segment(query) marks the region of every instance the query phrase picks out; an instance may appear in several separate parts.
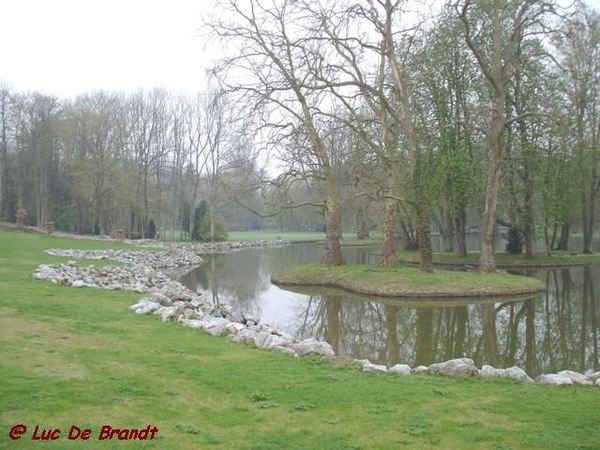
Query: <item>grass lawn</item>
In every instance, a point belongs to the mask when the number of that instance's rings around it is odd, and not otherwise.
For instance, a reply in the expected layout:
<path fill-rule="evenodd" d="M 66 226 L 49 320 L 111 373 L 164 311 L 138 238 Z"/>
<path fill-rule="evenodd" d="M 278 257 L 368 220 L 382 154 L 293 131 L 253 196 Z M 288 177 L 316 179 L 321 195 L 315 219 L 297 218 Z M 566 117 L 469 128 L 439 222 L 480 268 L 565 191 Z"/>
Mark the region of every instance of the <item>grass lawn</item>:
<path fill-rule="evenodd" d="M 600 389 L 573 387 L 560 388 L 522 384 L 510 380 L 456 379 L 426 376 L 361 373 L 355 368 L 313 358 L 298 359 L 232 343 L 228 338 L 217 338 L 174 324 L 164 324 L 155 316 L 138 316 L 126 310 L 140 295 L 54 285 L 34 280 L 31 274 L 38 264 L 66 260 L 42 253 L 49 247 L 92 248 L 125 247 L 116 243 L 50 238 L 39 235 L 0 232 L 0 449 L 263 449 L 470 449 L 597 449 L 600 441 Z M 98 441 L 103 425 L 121 429 L 156 427 L 160 430 L 154 441 Z M 31 441 L 35 426 L 48 430 L 63 430 L 55 442 Z M 68 441 L 67 435 L 72 425 L 92 430 L 88 441 Z M 11 441 L 7 433 L 15 424 L 24 424 L 28 429 L 19 441 Z"/>
<path fill-rule="evenodd" d="M 320 264 L 308 264 L 287 267 L 272 276 L 272 281 L 284 285 L 318 285 L 339 287 L 353 292 L 383 296 L 406 297 L 477 297 L 493 295 L 518 295 L 541 291 L 545 287 L 540 280 L 529 277 L 507 274 L 497 274 L 482 275 L 477 272 L 463 272 L 438 270 L 430 274 L 421 273 L 417 268 L 403 266 L 384 268 L 362 265 L 347 265 L 336 267 L 330 267 Z"/>

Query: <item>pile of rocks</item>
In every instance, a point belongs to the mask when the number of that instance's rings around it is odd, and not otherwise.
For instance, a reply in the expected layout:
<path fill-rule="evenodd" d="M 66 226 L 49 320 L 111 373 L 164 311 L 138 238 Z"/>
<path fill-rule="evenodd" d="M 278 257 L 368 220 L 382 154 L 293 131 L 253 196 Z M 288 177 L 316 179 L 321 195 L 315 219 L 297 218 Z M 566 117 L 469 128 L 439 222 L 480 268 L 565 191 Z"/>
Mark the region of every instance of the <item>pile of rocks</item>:
<path fill-rule="evenodd" d="M 566 370 L 553 374 L 543 374 L 534 379 L 528 376 L 524 370 L 516 366 L 504 369 L 495 368 L 489 365 L 485 365 L 480 369 L 476 367 L 474 361 L 468 358 L 457 358 L 441 363 L 435 363 L 428 366 L 421 365 L 413 368 L 405 364 L 397 364 L 391 367 L 371 363 L 369 360 L 355 360 L 354 364 L 359 364 L 364 372 L 372 372 L 393 373 L 406 375 L 413 374 L 420 374 L 443 375 L 460 377 L 479 376 L 486 378 L 508 378 L 526 382 L 534 382 L 553 385 L 571 385 L 576 384 L 584 386 L 595 386 L 600 387 L 600 372 L 592 373 L 585 375 L 572 371 Z"/>
<path fill-rule="evenodd" d="M 87 287 L 138 292 L 144 293 L 157 290 L 174 299 L 189 300 L 197 295 L 178 282 L 172 279 L 162 272 L 147 266 L 137 264 L 133 266 L 120 267 L 110 266 L 101 267 L 89 266 L 78 266 L 74 260 L 65 264 L 41 265 L 34 271 L 34 278 L 41 280 L 46 280 L 56 284 L 78 287 Z"/>
<path fill-rule="evenodd" d="M 75 287 L 86 287 L 139 292 L 147 295 L 128 309 L 138 314 L 152 313 L 159 316 L 163 322 L 173 322 L 217 336 L 231 335 L 235 342 L 254 345 L 260 348 L 278 351 L 298 356 L 310 354 L 329 356 L 334 356 L 334 351 L 328 343 L 314 339 L 297 340 L 293 336 L 273 329 L 265 324 L 259 324 L 260 320 L 248 314 L 234 314 L 228 305 L 214 305 L 157 269 L 196 265 L 202 260 L 194 254 L 186 251 L 162 252 L 100 251 L 88 251 L 53 249 L 46 252 L 53 255 L 91 259 L 114 260 L 135 265 L 121 267 L 107 266 L 101 267 L 77 265 L 76 261 L 70 261 L 66 264 L 40 265 L 33 274 L 36 279 L 49 281 L 55 284 L 67 285 Z"/>
<path fill-rule="evenodd" d="M 55 256 L 74 258 L 82 258 L 96 260 L 108 260 L 131 264 L 146 266 L 156 269 L 171 269 L 194 266 L 198 266 L 203 263 L 203 259 L 196 254 L 186 249 L 179 249 L 167 252 L 136 251 L 124 250 L 93 250 L 89 251 L 68 249 L 49 249 L 45 253 Z"/>
<path fill-rule="evenodd" d="M 172 249 L 186 249 L 195 253 L 200 254 L 229 253 L 248 249 L 259 248 L 284 246 L 290 244 L 290 241 L 279 239 L 274 240 L 237 241 L 210 242 L 206 243 L 194 242 L 177 242 L 171 241 L 167 242 L 151 240 L 144 240 L 124 241 L 128 243 L 149 247 L 154 247 Z"/>

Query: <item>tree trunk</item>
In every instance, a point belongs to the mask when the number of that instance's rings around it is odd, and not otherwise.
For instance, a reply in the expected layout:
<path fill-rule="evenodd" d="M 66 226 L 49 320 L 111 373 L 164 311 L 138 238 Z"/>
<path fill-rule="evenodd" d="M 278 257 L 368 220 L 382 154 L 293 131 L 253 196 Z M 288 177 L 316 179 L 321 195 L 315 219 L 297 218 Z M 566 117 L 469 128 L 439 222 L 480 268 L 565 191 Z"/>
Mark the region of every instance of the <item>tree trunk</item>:
<path fill-rule="evenodd" d="M 189 205 L 189 214 L 188 235 L 188 239 L 191 241 L 193 238 L 193 233 L 195 225 L 195 204 L 196 200 L 195 196 L 196 195 L 192 196 L 192 200 Z"/>
<path fill-rule="evenodd" d="M 479 265 L 479 271 L 482 273 L 491 273 L 495 272 L 494 238 L 497 209 L 498 196 L 501 178 L 501 170 L 503 159 L 503 142 L 505 99 L 504 91 L 502 90 L 496 94 L 492 123 L 490 141 L 490 156 L 488 164 L 488 169 L 484 209 L 482 217 L 481 244 L 481 251 Z"/>
<path fill-rule="evenodd" d="M 2 128 L 0 136 L 0 218 L 8 219 L 7 203 L 8 195 L 7 196 L 8 186 L 8 177 L 9 173 L 8 168 L 7 147 L 8 147 L 6 131 L 6 119 L 5 102 L 2 97 L 2 103 L 0 103 L 0 120 Z"/>
<path fill-rule="evenodd" d="M 449 212 L 443 212 L 443 219 L 445 224 L 444 229 L 440 231 L 442 235 L 443 241 L 444 252 L 450 253 L 454 251 L 455 236 L 455 232 L 454 222 L 452 216 Z"/>
<path fill-rule="evenodd" d="M 466 257 L 467 253 L 466 238 L 466 208 L 463 206 L 461 206 L 459 211 L 455 217 L 455 230 L 456 248 L 456 252 L 457 256 L 462 257 Z"/>
<path fill-rule="evenodd" d="M 526 146 L 527 150 L 523 150 L 525 154 L 524 157 L 524 187 L 525 191 L 524 196 L 524 229 L 525 251 L 525 259 L 534 259 L 536 255 L 535 226 L 534 205 L 533 207 L 534 197 L 534 184 L 532 172 L 534 162 L 532 161 L 534 157 L 531 153 L 532 151 L 527 143 L 525 138 L 522 137 L 522 146 Z M 525 129 L 525 125 L 523 125 L 523 130 Z M 522 131 L 522 135 L 526 132 Z"/>
<path fill-rule="evenodd" d="M 344 264 L 340 242 L 341 235 L 340 224 L 340 215 L 338 201 L 335 191 L 333 193 L 331 189 L 327 199 L 325 211 L 326 225 L 326 234 L 325 251 L 322 260 L 323 263 L 330 266 L 338 266 Z"/>
<path fill-rule="evenodd" d="M 568 249 L 568 243 L 570 235 L 571 223 L 566 223 L 561 225 L 561 232 L 558 243 L 556 249 L 559 250 L 567 251 Z"/>
<path fill-rule="evenodd" d="M 365 219 L 365 214 L 363 209 L 359 208 L 357 211 L 356 222 L 356 233 L 357 239 L 362 240 L 369 238 L 370 235 L 367 223 Z"/>
<path fill-rule="evenodd" d="M 397 266 L 400 262 L 396 253 L 396 233 L 399 214 L 397 195 L 397 163 L 390 162 L 388 166 L 388 195 L 385 199 L 385 206 L 383 230 L 382 256 L 378 266 L 386 267 Z"/>
<path fill-rule="evenodd" d="M 595 209 L 593 191 L 594 190 L 590 189 L 590 193 L 583 196 L 582 206 L 583 238 L 583 253 L 590 254 L 592 253 L 592 247 L 594 228 L 594 219 Z"/>
<path fill-rule="evenodd" d="M 421 272 L 429 273 L 433 273 L 434 270 L 433 265 L 433 255 L 430 236 L 430 231 L 431 225 L 427 199 L 422 186 L 419 186 L 418 214 L 419 222 L 419 240 L 420 262 L 420 268 Z"/>

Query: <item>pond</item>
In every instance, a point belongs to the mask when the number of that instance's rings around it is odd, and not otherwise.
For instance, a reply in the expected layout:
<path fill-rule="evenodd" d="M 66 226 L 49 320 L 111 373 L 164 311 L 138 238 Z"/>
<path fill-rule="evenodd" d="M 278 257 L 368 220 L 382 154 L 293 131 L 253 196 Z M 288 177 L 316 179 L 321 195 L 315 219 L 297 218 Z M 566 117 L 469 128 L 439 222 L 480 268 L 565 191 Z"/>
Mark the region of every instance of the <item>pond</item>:
<path fill-rule="evenodd" d="M 302 289 L 302 293 L 281 289 L 270 283 L 270 274 L 286 266 L 318 261 L 322 253 L 322 246 L 315 244 L 293 244 L 285 247 L 243 251 L 221 255 L 207 255 L 205 264 L 179 279 L 188 287 L 204 294 L 214 302 L 230 304 L 235 311 L 253 314 L 276 329 L 288 332 L 300 339 L 313 337 L 330 342 L 337 354 L 388 365 L 405 362 L 413 367 L 465 356 L 473 358 L 478 366 L 489 364 L 495 367 L 520 366 L 531 376 L 568 369 L 584 372 L 589 369 L 600 370 L 599 354 L 600 338 L 600 265 L 528 271 L 528 275 L 540 278 L 547 286 L 543 293 L 527 298 L 450 300 L 397 299 L 365 297 L 333 289 Z M 344 254 L 347 262 L 375 264 L 380 247 L 345 247 Z"/>

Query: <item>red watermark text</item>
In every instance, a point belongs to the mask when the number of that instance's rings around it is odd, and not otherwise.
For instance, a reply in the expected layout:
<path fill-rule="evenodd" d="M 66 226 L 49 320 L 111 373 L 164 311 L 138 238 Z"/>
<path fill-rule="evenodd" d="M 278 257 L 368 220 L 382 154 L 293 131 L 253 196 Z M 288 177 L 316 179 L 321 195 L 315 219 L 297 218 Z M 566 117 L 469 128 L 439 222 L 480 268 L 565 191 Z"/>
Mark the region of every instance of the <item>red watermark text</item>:
<path fill-rule="evenodd" d="M 118 441 L 135 440 L 153 440 L 160 431 L 156 426 L 149 424 L 143 428 L 118 428 L 105 424 L 95 431 L 90 428 L 83 428 L 75 424 L 71 425 L 69 429 L 51 428 L 45 427 L 37 424 L 28 428 L 25 424 L 16 424 L 10 428 L 8 434 L 9 438 L 14 441 L 22 439 L 37 441 L 54 441 L 58 440 L 81 441 L 96 440 L 101 441 L 120 440 Z"/>

